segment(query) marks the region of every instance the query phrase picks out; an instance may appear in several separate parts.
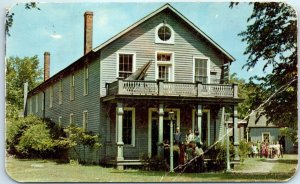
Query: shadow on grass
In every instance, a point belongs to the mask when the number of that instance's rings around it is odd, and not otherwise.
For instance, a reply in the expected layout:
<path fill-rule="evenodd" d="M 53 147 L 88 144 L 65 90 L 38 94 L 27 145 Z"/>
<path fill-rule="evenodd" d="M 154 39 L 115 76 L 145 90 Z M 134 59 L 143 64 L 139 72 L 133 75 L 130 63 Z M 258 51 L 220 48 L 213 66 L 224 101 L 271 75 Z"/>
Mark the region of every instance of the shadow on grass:
<path fill-rule="evenodd" d="M 160 176 L 160 177 L 164 176 L 173 177 L 171 176 L 177 177 L 177 176 L 181 177 L 194 178 L 199 178 L 199 181 L 210 181 L 210 178 L 213 182 L 217 179 L 219 181 L 234 180 L 261 181 L 272 181 L 276 180 L 280 181 L 284 180 L 289 179 L 293 176 L 293 173 L 226 173 L 222 172 L 216 173 L 172 173 L 161 171 L 144 171 L 138 170 L 135 172 L 123 172 L 129 175 L 152 176 Z"/>
<path fill-rule="evenodd" d="M 278 163 L 291 164 L 298 164 L 298 160 L 292 159 L 263 159 L 259 161 L 264 162 Z"/>

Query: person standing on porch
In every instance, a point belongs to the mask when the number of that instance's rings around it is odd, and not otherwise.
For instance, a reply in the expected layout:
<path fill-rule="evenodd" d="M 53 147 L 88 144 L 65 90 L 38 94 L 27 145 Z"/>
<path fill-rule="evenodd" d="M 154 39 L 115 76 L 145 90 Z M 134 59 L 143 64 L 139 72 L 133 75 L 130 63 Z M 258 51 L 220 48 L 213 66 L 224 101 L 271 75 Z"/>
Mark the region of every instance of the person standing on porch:
<path fill-rule="evenodd" d="M 186 143 L 189 144 L 190 142 L 195 140 L 195 136 L 191 129 L 190 128 L 186 138 Z"/>
<path fill-rule="evenodd" d="M 174 135 L 174 140 L 175 144 L 177 144 L 179 148 L 179 162 L 180 166 L 182 164 L 184 164 L 184 151 L 183 138 L 181 133 L 179 129 L 179 126 L 178 128 L 177 126 L 176 131 Z"/>

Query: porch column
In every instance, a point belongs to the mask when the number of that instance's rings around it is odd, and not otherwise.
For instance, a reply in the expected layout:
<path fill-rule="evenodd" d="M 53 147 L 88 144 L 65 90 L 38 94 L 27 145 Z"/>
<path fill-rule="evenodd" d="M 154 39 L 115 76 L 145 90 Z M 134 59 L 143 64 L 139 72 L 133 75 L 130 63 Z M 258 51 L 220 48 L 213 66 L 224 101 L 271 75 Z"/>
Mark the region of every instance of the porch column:
<path fill-rule="evenodd" d="M 238 125 L 237 110 L 237 105 L 234 105 L 233 108 L 233 123 L 234 139 L 234 159 L 235 161 L 239 161 L 240 159 L 238 153 L 239 140 L 238 131 Z"/>
<path fill-rule="evenodd" d="M 117 164 L 117 169 L 122 170 L 124 169 L 124 166 L 122 165 L 118 165 L 118 162 L 124 160 L 123 151 L 124 142 L 123 141 L 123 113 L 124 115 L 123 107 L 123 103 L 117 103 L 117 116 L 116 120 L 117 124 L 116 129 L 117 127 L 117 160 L 116 158 Z"/>
<path fill-rule="evenodd" d="M 159 104 L 159 108 L 158 112 L 159 116 L 159 123 L 158 138 L 158 154 L 159 156 L 163 156 L 163 144 L 162 146 L 163 140 L 163 121 L 164 113 L 163 104 Z"/>
<path fill-rule="evenodd" d="M 199 105 L 198 103 L 197 108 L 197 114 L 196 112 L 197 118 L 197 127 L 200 137 L 200 142 L 202 142 L 202 105 Z"/>

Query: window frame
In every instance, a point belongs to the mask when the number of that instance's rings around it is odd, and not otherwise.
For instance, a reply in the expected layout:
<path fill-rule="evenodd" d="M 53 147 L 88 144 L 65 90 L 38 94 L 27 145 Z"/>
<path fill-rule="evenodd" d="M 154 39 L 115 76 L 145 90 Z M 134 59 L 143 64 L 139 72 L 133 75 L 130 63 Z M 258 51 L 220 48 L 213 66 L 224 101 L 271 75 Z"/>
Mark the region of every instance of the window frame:
<path fill-rule="evenodd" d="M 174 62 L 175 58 L 175 54 L 174 52 L 166 51 L 156 51 L 155 54 L 155 80 L 159 79 L 159 66 L 168 66 L 168 75 L 169 80 L 166 82 L 174 82 L 175 80 L 175 64 Z M 158 61 L 157 59 L 157 55 L 159 54 L 170 54 L 171 56 L 171 57 L 170 61 Z"/>
<path fill-rule="evenodd" d="M 155 33 L 155 43 L 164 44 L 175 44 L 175 36 L 173 28 L 168 24 L 166 23 L 160 23 L 160 24 L 156 26 Z M 158 35 L 158 30 L 162 27 L 165 26 L 169 28 L 171 32 L 171 36 L 168 40 L 164 40 L 166 41 L 160 39 Z"/>
<path fill-rule="evenodd" d="M 135 107 L 124 107 L 123 110 L 123 116 L 125 111 L 132 111 L 132 116 L 131 120 L 132 118 L 131 137 L 131 142 L 130 144 L 126 144 L 124 143 L 124 146 L 127 147 L 135 147 L 135 139 L 136 123 L 136 118 Z M 115 137 L 116 139 L 115 140 L 117 144 L 117 137 L 118 131 L 117 120 L 116 122 L 116 132 Z M 124 122 L 122 118 L 123 123 L 122 124 L 123 128 L 122 126 L 122 133 L 124 137 L 124 132 L 123 127 L 124 129 Z M 123 137 L 122 138 L 123 142 L 124 142 Z"/>
<path fill-rule="evenodd" d="M 210 69 L 211 71 L 210 66 L 210 62 L 211 62 L 209 57 L 201 56 L 193 56 L 193 72 L 192 79 L 193 83 L 196 83 L 195 77 L 196 71 L 195 72 L 196 64 L 196 59 L 203 59 L 207 60 L 207 67 L 206 65 L 207 69 L 207 84 L 210 84 Z"/>
<path fill-rule="evenodd" d="M 39 109 L 39 94 L 36 94 L 35 99 L 35 112 L 38 113 Z"/>
<path fill-rule="evenodd" d="M 76 100 L 75 99 L 75 74 L 72 74 L 70 80 L 70 101 Z"/>
<path fill-rule="evenodd" d="M 132 63 L 133 61 L 132 66 L 132 72 L 133 74 L 136 70 L 136 53 L 132 52 L 117 52 L 116 55 L 117 53 L 116 66 L 116 78 L 120 77 L 119 76 L 119 69 L 120 59 L 120 55 L 131 55 L 133 56 Z"/>
<path fill-rule="evenodd" d="M 88 64 L 85 64 L 84 67 L 84 72 L 83 76 L 84 74 L 83 81 L 84 79 L 83 83 L 84 87 L 83 85 L 83 94 L 84 96 L 88 95 L 89 91 L 89 69 Z"/>
<path fill-rule="evenodd" d="M 60 79 L 59 83 L 58 86 L 59 84 L 59 89 L 58 94 L 59 92 L 58 96 L 59 100 L 59 104 L 62 104 L 63 102 L 63 83 L 62 79 Z"/>
<path fill-rule="evenodd" d="M 74 124 L 75 124 L 75 117 L 74 113 L 70 113 L 69 116 L 69 125 Z"/>
<path fill-rule="evenodd" d="M 85 131 L 88 131 L 88 118 L 89 120 L 88 116 L 88 112 L 86 109 L 84 112 L 83 110 L 83 115 L 82 126 Z"/>
<path fill-rule="evenodd" d="M 53 86 L 52 84 L 49 88 L 49 107 L 52 108 L 53 106 L 53 101 L 54 95 L 53 97 L 54 93 L 53 95 L 54 91 Z"/>
<path fill-rule="evenodd" d="M 62 116 L 59 116 L 58 119 L 58 126 L 61 127 L 62 127 Z"/>

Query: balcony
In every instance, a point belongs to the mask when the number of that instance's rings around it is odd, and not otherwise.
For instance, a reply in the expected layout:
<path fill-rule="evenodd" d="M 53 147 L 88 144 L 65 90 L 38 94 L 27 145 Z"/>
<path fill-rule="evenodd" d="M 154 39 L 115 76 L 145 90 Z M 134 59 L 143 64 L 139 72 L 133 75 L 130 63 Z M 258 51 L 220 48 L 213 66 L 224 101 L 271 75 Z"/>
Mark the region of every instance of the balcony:
<path fill-rule="evenodd" d="M 237 84 L 212 84 L 192 83 L 174 82 L 154 81 L 132 80 L 121 80 L 123 79 L 111 83 L 107 83 L 106 86 L 107 92 L 107 96 L 120 95 L 144 95 L 149 96 L 170 96 L 193 97 L 206 97 L 227 98 L 238 98 L 238 88 Z"/>

